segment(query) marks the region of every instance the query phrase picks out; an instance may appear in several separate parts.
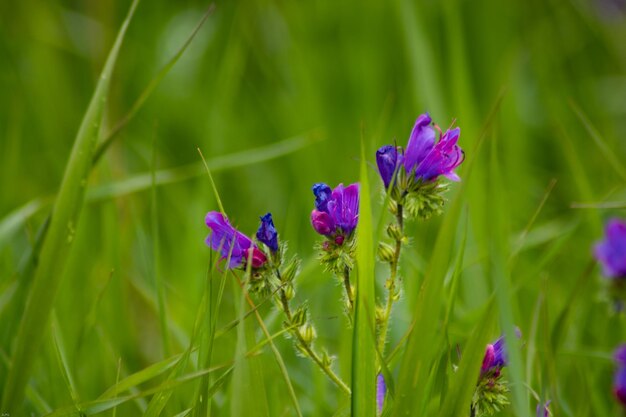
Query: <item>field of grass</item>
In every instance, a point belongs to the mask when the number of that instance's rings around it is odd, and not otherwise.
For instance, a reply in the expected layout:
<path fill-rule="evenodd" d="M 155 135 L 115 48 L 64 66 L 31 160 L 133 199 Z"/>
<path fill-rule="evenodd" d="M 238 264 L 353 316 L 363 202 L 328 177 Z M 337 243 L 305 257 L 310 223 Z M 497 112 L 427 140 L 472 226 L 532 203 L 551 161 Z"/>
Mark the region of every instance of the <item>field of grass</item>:
<path fill-rule="evenodd" d="M 263 0 L 233 1 L 44 1 L 0 1 L 0 412 L 4 416 L 376 416 L 374 381 L 381 361 L 389 390 L 383 416 L 467 416 L 486 345 L 503 334 L 509 344 L 509 364 L 504 371 L 511 403 L 496 416 L 534 417 L 537 404 L 550 399 L 552 416 L 618 416 L 623 410 L 612 395 L 613 350 L 626 339 L 626 318 L 616 310 L 591 251 L 609 218 L 626 216 L 626 5 L 620 0 L 506 1 L 491 0 L 294 2 Z M 455 120 L 466 159 L 457 171 L 462 181 L 450 184 L 443 213 L 425 221 L 407 220 L 399 269 L 401 294 L 393 309 L 385 352 L 376 351 L 373 306 L 385 304 L 388 267 L 374 256 L 382 228 L 394 218 L 386 211 L 384 189 L 376 169 L 375 150 L 386 144 L 405 145 L 417 116 L 427 111 L 444 130 Z M 271 300 L 241 290 L 246 273 L 225 271 L 204 241 L 209 232 L 203 218 L 221 205 L 236 228 L 253 237 L 261 215 L 271 211 L 282 242 L 303 260 L 292 304 L 306 303 L 317 334 L 316 346 L 336 357 L 332 369 L 353 391 L 348 396 L 308 359 L 298 355 Z M 310 226 L 314 183 L 348 184 L 361 182 L 361 212 L 353 282 L 358 286 L 354 324 L 345 315 L 341 284 L 317 262 L 315 244 L 323 240 Z"/>

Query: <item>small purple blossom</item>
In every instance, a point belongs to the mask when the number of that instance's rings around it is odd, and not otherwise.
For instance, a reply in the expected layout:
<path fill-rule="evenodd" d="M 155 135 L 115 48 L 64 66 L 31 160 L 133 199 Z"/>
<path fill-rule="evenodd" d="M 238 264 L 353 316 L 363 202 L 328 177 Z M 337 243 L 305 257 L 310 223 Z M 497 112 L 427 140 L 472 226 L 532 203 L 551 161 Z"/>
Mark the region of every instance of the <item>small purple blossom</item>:
<path fill-rule="evenodd" d="M 622 279 L 626 278 L 626 221 L 619 219 L 612 219 L 607 222 L 605 229 L 605 239 L 597 243 L 594 247 L 594 255 L 597 260 L 601 264 L 604 275 L 609 278 L 618 279 Z"/>
<path fill-rule="evenodd" d="M 313 186 L 313 192 L 316 198 L 315 204 L 316 208 L 311 214 L 311 222 L 314 229 L 320 234 L 330 237 L 335 237 L 335 241 L 339 244 L 343 243 L 344 238 L 350 236 L 356 227 L 358 221 L 359 201 L 359 187 L 357 183 L 344 187 L 342 183 L 332 190 L 326 184 L 318 183 Z"/>
<path fill-rule="evenodd" d="M 266 261 L 266 257 L 253 243 L 251 239 L 237 230 L 231 225 L 226 216 L 219 212 L 213 211 L 208 213 L 205 218 L 205 222 L 211 231 L 205 242 L 212 249 L 220 252 L 222 259 L 230 259 L 227 268 L 232 269 L 244 264 L 250 256 L 252 268 L 260 268 Z"/>
<path fill-rule="evenodd" d="M 502 368 L 508 365 L 508 358 L 506 350 L 505 341 L 504 337 L 500 336 L 494 343 L 487 345 L 485 354 L 481 368 L 481 376 L 493 371 L 498 375 Z M 521 334 L 520 330 L 516 327 L 515 332 L 517 337 L 520 338 Z"/>
<path fill-rule="evenodd" d="M 393 173 L 396 169 L 396 165 L 403 165 L 407 175 L 413 175 L 415 179 L 425 182 L 433 181 L 442 175 L 453 181 L 460 181 L 459 177 L 454 170 L 464 161 L 464 154 L 462 150 L 457 144 L 460 134 L 460 129 L 456 128 L 449 130 L 442 134 L 440 130 L 440 139 L 436 143 L 436 130 L 428 113 L 424 113 L 418 117 L 410 135 L 408 143 L 403 153 L 398 154 L 396 148 L 390 145 L 383 146 L 377 152 L 377 164 L 386 189 L 393 181 Z"/>
<path fill-rule="evenodd" d="M 548 401 L 543 404 L 538 404 L 537 406 L 536 413 L 537 417 L 549 417 L 550 415 L 549 406 L 551 402 L 549 399 Z"/>
<path fill-rule="evenodd" d="M 615 374 L 613 386 L 613 392 L 615 396 L 622 405 L 626 406 L 626 344 L 622 344 L 614 353 L 614 358 L 617 363 L 617 370 Z"/>
<path fill-rule="evenodd" d="M 397 147 L 390 145 L 385 145 L 376 152 L 376 161 L 380 175 L 386 189 L 387 189 L 392 182 L 397 169 L 398 161 L 399 161 Z"/>
<path fill-rule="evenodd" d="M 387 389 L 384 377 L 381 372 L 377 375 L 376 390 L 376 402 L 377 406 L 378 414 L 381 414 L 382 412 Z"/>
<path fill-rule="evenodd" d="M 261 224 L 256 234 L 257 239 L 261 242 L 268 246 L 272 252 L 276 252 L 278 249 L 278 235 L 275 227 L 273 221 L 271 213 L 268 213 L 260 218 Z"/>

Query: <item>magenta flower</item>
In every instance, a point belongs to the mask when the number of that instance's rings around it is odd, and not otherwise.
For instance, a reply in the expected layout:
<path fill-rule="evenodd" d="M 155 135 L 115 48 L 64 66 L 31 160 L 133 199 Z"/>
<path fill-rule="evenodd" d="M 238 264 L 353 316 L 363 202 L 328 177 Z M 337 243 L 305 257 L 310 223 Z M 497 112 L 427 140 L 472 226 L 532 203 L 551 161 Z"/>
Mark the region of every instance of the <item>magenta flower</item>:
<path fill-rule="evenodd" d="M 506 350 L 505 341 L 504 337 L 501 336 L 492 344 L 487 345 L 485 354 L 481 368 L 481 376 L 494 370 L 497 376 L 502 368 L 508 365 L 508 358 Z M 517 327 L 515 331 L 517 337 L 521 338 L 521 332 Z"/>
<path fill-rule="evenodd" d="M 264 265 L 267 259 L 263 253 L 254 244 L 251 239 L 237 230 L 229 223 L 228 218 L 219 212 L 213 211 L 206 214 L 205 221 L 211 232 L 204 242 L 215 251 L 220 251 L 222 259 L 230 259 L 227 268 L 232 269 L 245 264 L 250 257 L 252 266 L 254 268 L 259 268 Z"/>
<path fill-rule="evenodd" d="M 272 252 L 276 252 L 278 249 L 278 235 L 275 227 L 273 221 L 271 213 L 268 213 L 260 218 L 261 224 L 256 234 L 257 239 L 264 244 L 269 247 Z"/>
<path fill-rule="evenodd" d="M 378 414 L 382 414 L 386 392 L 387 390 L 385 380 L 383 375 L 380 372 L 377 376 L 376 387 L 376 402 L 377 406 Z"/>
<path fill-rule="evenodd" d="M 609 278 L 620 279 L 626 278 L 626 221 L 619 219 L 612 219 L 607 222 L 605 229 L 605 239 L 597 243 L 594 247 L 594 256 L 601 264 L 604 275 Z"/>
<path fill-rule="evenodd" d="M 316 198 L 315 203 L 316 208 L 311 212 L 311 222 L 313 227 L 317 233 L 330 237 L 334 237 L 336 243 L 341 244 L 345 238 L 350 237 L 356 226 L 358 221 L 359 201 L 359 187 L 357 183 L 345 187 L 341 183 L 332 191 L 328 185 L 322 183 L 314 184 L 312 189 Z"/>
<path fill-rule="evenodd" d="M 617 370 L 614 378 L 613 389 L 614 394 L 620 403 L 626 407 L 626 344 L 622 344 L 614 353 L 614 358 L 617 363 Z"/>
<path fill-rule="evenodd" d="M 457 144 L 460 134 L 460 128 L 455 128 L 440 135 L 439 141 L 436 142 L 436 132 L 428 112 L 418 116 L 403 154 L 397 154 L 397 150 L 393 146 L 387 145 L 380 148 L 377 152 L 377 163 L 381 177 L 386 187 L 393 182 L 392 176 L 397 164 L 403 164 L 407 175 L 413 175 L 415 179 L 425 182 L 433 181 L 442 175 L 453 181 L 460 181 L 459 177 L 454 170 L 464 161 L 464 154 L 462 150 Z"/>

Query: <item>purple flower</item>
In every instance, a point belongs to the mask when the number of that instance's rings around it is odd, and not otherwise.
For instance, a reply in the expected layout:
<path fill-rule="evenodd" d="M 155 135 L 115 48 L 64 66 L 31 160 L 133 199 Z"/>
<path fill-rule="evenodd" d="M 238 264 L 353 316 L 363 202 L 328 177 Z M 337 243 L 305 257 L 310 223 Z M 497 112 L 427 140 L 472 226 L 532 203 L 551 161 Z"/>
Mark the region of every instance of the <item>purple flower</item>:
<path fill-rule="evenodd" d="M 619 219 L 612 219 L 607 222 L 605 230 L 606 239 L 597 243 L 594 248 L 594 256 L 601 265 L 605 276 L 611 278 L 626 278 L 626 221 Z"/>
<path fill-rule="evenodd" d="M 376 161 L 380 175 L 386 190 L 393 181 L 394 174 L 396 173 L 398 162 L 399 161 L 397 147 L 390 145 L 385 145 L 376 152 Z"/>
<path fill-rule="evenodd" d="M 385 380 L 381 372 L 377 375 L 376 390 L 376 402 L 377 406 L 378 414 L 381 414 L 383 409 L 385 396 L 387 390 Z"/>
<path fill-rule="evenodd" d="M 537 406 L 536 413 L 537 417 L 549 417 L 550 414 L 549 407 L 551 401 L 549 400 L 543 404 L 538 404 Z"/>
<path fill-rule="evenodd" d="M 314 184 L 313 191 L 316 197 L 315 205 L 316 209 L 311 212 L 311 222 L 314 229 L 320 234 L 331 237 L 335 236 L 335 241 L 343 243 L 343 239 L 350 236 L 356 227 L 358 221 L 359 199 L 359 187 L 357 183 L 344 187 L 342 183 L 332 190 L 325 183 Z"/>
<path fill-rule="evenodd" d="M 432 120 L 427 112 L 418 117 L 412 130 L 404 155 L 404 164 L 407 174 L 411 173 L 415 168 L 419 167 L 420 163 L 425 160 L 432 150 L 435 144 L 436 133 L 434 129 L 431 125 Z"/>
<path fill-rule="evenodd" d="M 432 147 L 423 159 L 419 163 L 415 169 L 415 177 L 420 178 L 424 181 L 431 181 L 442 175 L 453 181 L 460 181 L 459 176 L 453 171 L 464 161 L 464 153 L 457 144 L 458 139 L 460 135 L 460 127 L 447 131 L 441 136 L 439 142 Z"/>
<path fill-rule="evenodd" d="M 453 171 L 464 161 L 464 154 L 462 150 L 457 144 L 460 134 L 460 128 L 455 128 L 440 135 L 439 141 L 436 143 L 436 132 L 428 113 L 424 113 L 417 118 L 404 153 L 398 154 L 396 148 L 390 145 L 381 147 L 377 152 L 377 164 L 386 189 L 393 181 L 393 173 L 396 169 L 396 165 L 403 165 L 407 175 L 413 175 L 415 179 L 425 182 L 433 181 L 442 175 L 453 181 L 460 181 L 459 176 Z"/>
<path fill-rule="evenodd" d="M 211 232 L 204 242 L 215 251 L 219 251 L 223 259 L 229 259 L 228 268 L 230 269 L 235 268 L 243 264 L 251 257 L 252 268 L 260 268 L 266 261 L 266 257 L 253 243 L 251 239 L 234 228 L 229 222 L 226 216 L 219 212 L 213 211 L 206 214 L 205 221 Z"/>
<path fill-rule="evenodd" d="M 622 344 L 614 353 L 614 358 L 617 363 L 617 370 L 614 378 L 613 391 L 615 396 L 622 405 L 626 406 L 626 344 Z"/>
<path fill-rule="evenodd" d="M 268 213 L 260 218 L 261 224 L 256 234 L 257 239 L 261 242 L 268 246 L 272 252 L 276 252 L 278 249 L 278 235 L 274 225 L 271 213 Z"/>
<path fill-rule="evenodd" d="M 486 351 L 481 368 L 481 376 L 491 371 L 495 371 L 497 373 L 504 367 L 508 365 L 508 358 L 506 350 L 505 341 L 504 337 L 500 336 L 493 344 L 487 344 Z M 520 338 L 521 334 L 520 330 L 516 327 L 515 332 L 517 337 Z"/>

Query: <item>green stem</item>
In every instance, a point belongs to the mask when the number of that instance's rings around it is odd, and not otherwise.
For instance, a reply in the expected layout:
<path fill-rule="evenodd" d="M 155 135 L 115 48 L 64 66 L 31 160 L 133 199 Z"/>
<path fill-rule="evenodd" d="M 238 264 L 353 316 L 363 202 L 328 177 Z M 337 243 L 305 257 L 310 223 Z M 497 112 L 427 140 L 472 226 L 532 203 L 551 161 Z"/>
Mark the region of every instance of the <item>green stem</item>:
<path fill-rule="evenodd" d="M 353 294 L 351 285 L 350 280 L 350 274 L 351 270 L 347 265 L 344 269 L 343 274 L 343 282 L 345 289 L 347 298 L 348 300 L 350 313 L 354 310 L 354 305 Z"/>
<path fill-rule="evenodd" d="M 302 348 L 308 355 L 333 382 L 349 396 L 351 395 L 351 391 L 349 387 L 325 364 L 309 343 L 305 341 L 300 332 L 299 328 L 295 327 L 292 331 L 293 334 Z M 284 312 L 290 325 L 292 325 L 292 315 L 286 294 L 282 286 L 279 291 L 280 295 L 280 300 L 283 312 Z"/>
<path fill-rule="evenodd" d="M 394 301 L 395 301 L 397 273 L 401 250 L 403 230 L 403 206 L 398 203 L 396 216 L 396 220 L 400 230 L 400 236 L 396 238 L 394 256 L 390 264 L 390 275 L 386 283 L 386 286 L 388 290 L 385 309 L 380 329 L 378 343 L 379 353 L 384 354 L 389 321 Z"/>

